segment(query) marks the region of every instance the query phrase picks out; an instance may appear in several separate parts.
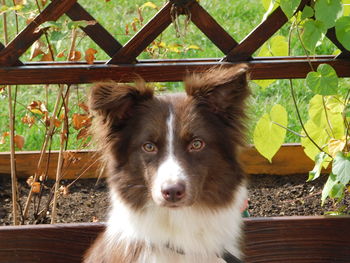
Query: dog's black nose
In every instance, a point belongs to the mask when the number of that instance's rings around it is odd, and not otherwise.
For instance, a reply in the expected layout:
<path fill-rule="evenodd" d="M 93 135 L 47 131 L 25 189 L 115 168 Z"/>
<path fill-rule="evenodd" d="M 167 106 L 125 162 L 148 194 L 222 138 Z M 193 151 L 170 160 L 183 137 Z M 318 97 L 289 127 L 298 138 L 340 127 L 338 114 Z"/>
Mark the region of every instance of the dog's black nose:
<path fill-rule="evenodd" d="M 185 192 L 186 188 L 184 183 L 177 183 L 173 184 L 163 184 L 162 188 L 161 189 L 162 195 L 165 200 L 169 202 L 175 202 L 173 203 L 180 201 L 185 196 Z"/>

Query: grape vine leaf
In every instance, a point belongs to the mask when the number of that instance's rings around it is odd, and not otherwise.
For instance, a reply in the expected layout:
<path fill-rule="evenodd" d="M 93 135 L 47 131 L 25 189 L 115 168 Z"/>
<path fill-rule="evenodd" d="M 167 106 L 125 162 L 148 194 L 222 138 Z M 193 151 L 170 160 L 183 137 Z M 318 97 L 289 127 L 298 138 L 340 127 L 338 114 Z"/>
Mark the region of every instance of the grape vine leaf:
<path fill-rule="evenodd" d="M 316 48 L 317 43 L 323 39 L 326 33 L 327 29 L 324 24 L 323 22 L 309 19 L 304 24 L 304 30 L 301 36 L 303 42 L 305 46 L 309 51 L 314 52 L 315 46 Z"/>
<path fill-rule="evenodd" d="M 317 0 L 314 7 L 315 11 L 315 16 L 318 21 L 322 21 L 326 27 L 327 29 L 332 27 L 335 25 L 335 21 L 342 15 L 342 11 L 343 11 L 341 0 Z"/>
<path fill-rule="evenodd" d="M 307 74 L 306 81 L 307 85 L 311 90 L 317 94 L 324 95 L 324 96 L 337 94 L 338 88 L 338 77 L 335 70 L 330 65 L 326 64 L 322 64 L 317 67 L 317 72 L 310 72 Z"/>
<path fill-rule="evenodd" d="M 278 35 L 273 37 L 269 40 L 270 41 L 265 42 L 263 46 L 261 47 L 257 56 L 260 57 L 282 56 L 287 56 L 288 54 L 288 43 L 287 38 L 283 36 Z M 266 80 L 254 80 L 252 81 L 260 86 L 260 87 L 265 88 L 277 80 L 273 79 L 268 79 Z"/>
<path fill-rule="evenodd" d="M 343 16 L 337 20 L 335 26 L 336 32 L 336 36 L 339 41 L 346 49 L 350 51 L 350 16 Z"/>
<path fill-rule="evenodd" d="M 343 7 L 343 15 L 345 16 L 349 16 L 350 14 L 350 0 L 342 0 L 344 6 Z"/>
<path fill-rule="evenodd" d="M 315 165 L 312 171 L 309 172 L 309 176 L 307 180 L 307 181 L 311 181 L 317 179 L 320 175 L 322 170 L 323 164 L 326 160 L 328 156 L 325 152 L 320 152 L 320 153 L 316 155 L 315 160 Z"/>
<path fill-rule="evenodd" d="M 291 18 L 299 6 L 301 1 L 302 0 L 280 0 L 280 6 L 282 10 L 288 18 Z"/>
<path fill-rule="evenodd" d="M 314 9 L 307 5 L 306 5 L 303 10 L 302 13 L 301 18 L 302 20 L 312 17 L 314 14 Z"/>
<path fill-rule="evenodd" d="M 346 185 L 349 183 L 350 179 L 350 157 L 345 155 L 343 152 L 338 152 L 338 153 L 334 159 L 333 163 L 332 172 L 335 176 L 336 175 L 338 181 L 344 185 Z"/>
<path fill-rule="evenodd" d="M 287 112 L 283 106 L 277 104 L 271 109 L 270 114 L 266 113 L 261 117 L 256 126 L 254 131 L 253 138 L 254 144 L 259 153 L 271 162 L 272 162 L 272 158 L 280 148 L 284 141 L 286 133 L 286 129 L 279 126 L 280 125 L 287 127 L 288 121 L 288 116 Z"/>
<path fill-rule="evenodd" d="M 329 196 L 333 198 L 337 196 L 339 192 L 340 191 L 334 191 L 333 188 L 334 188 L 339 190 L 339 186 L 337 187 L 338 183 L 339 184 L 336 176 L 332 172 L 329 176 L 327 181 L 322 191 L 321 201 L 321 205 L 323 206 L 326 199 Z"/>

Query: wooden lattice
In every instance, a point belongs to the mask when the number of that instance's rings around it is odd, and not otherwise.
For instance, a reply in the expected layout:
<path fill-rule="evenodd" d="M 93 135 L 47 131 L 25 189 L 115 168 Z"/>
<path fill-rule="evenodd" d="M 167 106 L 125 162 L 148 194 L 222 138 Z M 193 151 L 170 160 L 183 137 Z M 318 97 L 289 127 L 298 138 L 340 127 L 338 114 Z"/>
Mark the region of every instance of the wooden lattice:
<path fill-rule="evenodd" d="M 242 62 L 249 63 L 251 67 L 251 79 L 292 78 L 304 78 L 310 70 L 310 61 L 305 57 L 286 57 L 252 58 L 253 53 L 257 50 L 276 32 L 288 21 L 281 8 L 277 8 L 271 15 L 251 32 L 239 43 L 219 25 L 211 15 L 195 0 L 171 0 L 123 46 L 105 29 L 98 23 L 81 28 L 110 57 L 109 61 L 95 62 L 92 66 L 82 62 L 22 62 L 18 59 L 31 45 L 43 35 L 44 31 L 38 26 L 47 21 L 55 21 L 64 14 L 74 21 L 85 20 L 96 20 L 75 0 L 53 0 L 35 19 L 6 46 L 0 43 L 0 84 L 44 84 L 62 83 L 73 84 L 94 82 L 103 79 L 111 79 L 124 82 L 132 81 L 136 74 L 142 77 L 147 81 L 181 81 L 186 73 L 196 71 L 202 71 L 219 64 L 227 66 Z M 137 60 L 137 56 L 149 45 L 172 23 L 171 11 L 172 5 L 179 5 L 189 11 L 192 22 L 226 55 L 222 58 L 212 59 L 187 59 Z M 333 66 L 340 77 L 350 77 L 350 53 L 336 40 L 334 27 L 327 31 L 327 37 L 341 50 L 341 54 L 337 56 L 317 56 L 310 59 L 315 68 L 322 63 L 327 63 Z M 303 0 L 298 10 L 302 9 L 309 1 Z"/>

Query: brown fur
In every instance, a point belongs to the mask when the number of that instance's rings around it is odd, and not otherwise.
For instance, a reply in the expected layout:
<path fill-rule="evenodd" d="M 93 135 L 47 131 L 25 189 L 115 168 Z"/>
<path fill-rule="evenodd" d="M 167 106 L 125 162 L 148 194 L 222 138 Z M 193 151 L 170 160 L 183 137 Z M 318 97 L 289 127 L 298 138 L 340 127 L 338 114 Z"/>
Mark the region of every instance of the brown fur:
<path fill-rule="evenodd" d="M 100 83 L 93 87 L 90 96 L 90 108 L 94 114 L 93 131 L 97 143 L 102 151 L 102 155 L 107 164 L 110 186 L 132 210 L 141 210 L 152 198 L 151 194 L 154 174 L 165 157 L 165 149 L 167 129 L 166 121 L 171 111 L 174 116 L 174 136 L 175 140 L 174 149 L 177 160 L 185 170 L 191 181 L 190 188 L 186 190 L 186 199 L 182 205 L 209 208 L 213 210 L 225 207 L 231 204 L 234 191 L 245 179 L 245 175 L 238 160 L 237 153 L 239 146 L 244 144 L 245 99 L 250 95 L 247 86 L 247 65 L 240 65 L 229 68 L 217 68 L 205 73 L 192 75 L 185 79 L 186 94 L 173 94 L 154 97 L 153 91 L 140 82 L 135 86 L 112 83 Z M 85 263 L 135 262 L 141 250 L 135 248 L 131 258 L 122 257 L 125 253 L 125 248 L 122 244 L 117 246 L 117 251 L 106 251 L 105 238 L 103 234 L 95 243 L 93 248 L 88 251 Z M 199 137 L 207 143 L 205 150 L 197 152 L 188 152 L 188 146 L 193 139 Z M 159 150 L 156 155 L 145 154 L 140 150 L 140 146 L 147 141 L 155 142 Z M 105 259 L 99 261 L 100 256 Z"/>

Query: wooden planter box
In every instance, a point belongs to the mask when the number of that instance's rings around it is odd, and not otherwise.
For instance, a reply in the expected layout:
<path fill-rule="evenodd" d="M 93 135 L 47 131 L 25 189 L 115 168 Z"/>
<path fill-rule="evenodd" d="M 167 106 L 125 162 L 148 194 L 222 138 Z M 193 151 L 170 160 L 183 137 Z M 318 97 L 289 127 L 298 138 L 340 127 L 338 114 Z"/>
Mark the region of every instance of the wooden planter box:
<path fill-rule="evenodd" d="M 350 262 L 350 217 L 277 217 L 273 218 L 251 218 L 245 219 L 245 252 L 246 256 L 244 263 L 271 263 L 276 262 L 311 263 Z M 0 263 L 32 263 L 36 262 L 63 263 L 76 263 L 81 262 L 84 251 L 88 248 L 95 238 L 104 228 L 104 224 L 98 223 L 78 224 L 36 225 L 12 227 L 0 227 Z M 301 146 L 296 144 L 290 144 L 282 147 L 271 164 L 257 153 L 253 147 L 243 150 L 241 158 L 247 172 L 253 174 L 278 174 L 283 175 L 301 173 L 307 173 L 313 166 L 313 162 L 305 156 Z M 72 152 L 76 159 L 65 168 L 65 178 L 77 178 L 94 159 L 92 150 L 81 152 Z M 39 154 L 35 152 L 21 152 L 16 155 L 17 167 L 20 176 L 25 177 L 34 174 Z M 0 153 L 0 173 L 9 173 L 9 155 L 5 153 Z M 49 168 L 51 178 L 55 177 L 57 153 L 51 155 L 52 162 Z M 97 162 L 83 177 L 96 177 Z"/>
<path fill-rule="evenodd" d="M 246 257 L 244 262 L 249 263 L 289 263 L 333 263 L 337 262 L 350 263 L 350 217 L 279 217 L 277 218 L 255 218 L 245 219 L 245 249 Z M 65 224 L 10 227 L 0 227 L 0 263 L 35 263 L 39 262 L 58 263 L 76 263 L 81 262 L 83 253 L 87 249 L 98 233 L 104 229 L 104 225 L 100 223 L 87 223 L 83 224 Z"/>

